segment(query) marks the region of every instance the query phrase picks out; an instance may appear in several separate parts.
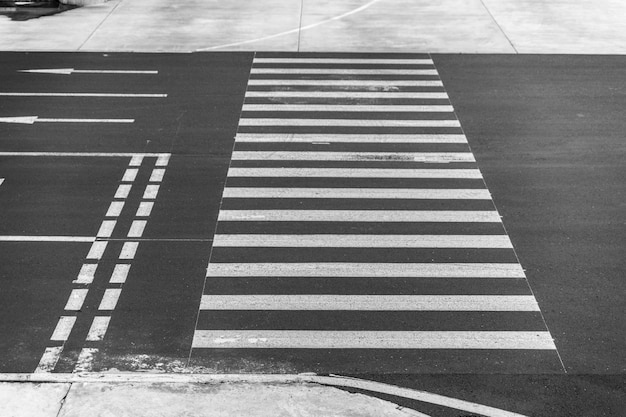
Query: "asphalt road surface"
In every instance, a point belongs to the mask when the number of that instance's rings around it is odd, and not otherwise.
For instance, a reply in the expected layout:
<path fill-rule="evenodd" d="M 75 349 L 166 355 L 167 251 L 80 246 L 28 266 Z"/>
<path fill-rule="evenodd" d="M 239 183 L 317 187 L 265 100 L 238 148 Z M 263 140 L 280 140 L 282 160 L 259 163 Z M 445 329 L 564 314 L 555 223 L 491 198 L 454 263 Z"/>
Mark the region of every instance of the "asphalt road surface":
<path fill-rule="evenodd" d="M 0 55 L 0 276 L 1 280 L 0 372 L 61 372 L 119 370 L 161 370 L 205 372 L 309 372 L 349 374 L 458 396 L 533 415 L 618 415 L 624 404 L 624 248 L 624 109 L 626 99 L 622 57 L 470 55 L 196 53 L 170 54 L 4 53 Z"/>

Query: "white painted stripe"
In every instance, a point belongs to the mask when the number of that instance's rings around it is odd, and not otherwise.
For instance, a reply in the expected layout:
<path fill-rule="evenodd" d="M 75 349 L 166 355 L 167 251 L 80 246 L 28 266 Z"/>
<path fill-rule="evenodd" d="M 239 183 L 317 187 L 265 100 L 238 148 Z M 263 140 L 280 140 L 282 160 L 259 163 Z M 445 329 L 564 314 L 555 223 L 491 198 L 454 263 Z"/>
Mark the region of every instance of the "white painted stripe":
<path fill-rule="evenodd" d="M 93 260 L 97 260 L 101 259 L 107 247 L 108 243 L 109 242 L 103 241 L 97 241 L 92 244 L 92 245 L 86 259 Z"/>
<path fill-rule="evenodd" d="M 119 217 L 122 211 L 125 204 L 124 201 L 113 201 L 110 205 L 105 216 L 106 217 Z"/>
<path fill-rule="evenodd" d="M 151 176 L 149 180 L 149 182 L 162 182 L 163 178 L 164 178 L 165 170 L 165 169 L 160 168 L 162 169 L 154 169 L 151 174 Z"/>
<path fill-rule="evenodd" d="M 250 72 L 252 74 L 308 74 L 331 75 L 415 75 L 438 75 L 437 70 L 433 69 L 366 69 L 344 68 L 265 68 L 253 67 Z"/>
<path fill-rule="evenodd" d="M 111 236 L 116 224 L 116 220 L 107 220 L 103 221 L 99 230 L 97 234 L 97 237 L 102 238 L 107 238 Z"/>
<path fill-rule="evenodd" d="M 147 223 L 147 221 L 143 220 L 134 220 L 131 225 L 130 229 L 127 236 L 130 237 L 135 237 L 137 238 L 142 236 Z"/>
<path fill-rule="evenodd" d="M 115 284 L 122 284 L 126 282 L 131 266 L 130 264 L 116 264 L 109 282 Z"/>
<path fill-rule="evenodd" d="M 549 332 L 499 331 L 309 331 L 287 330 L 196 330 L 191 348 L 279 348 L 312 349 L 500 349 L 523 350 L 556 350 L 555 346 Z"/>
<path fill-rule="evenodd" d="M 236 137 L 236 142 L 271 142 L 304 143 L 318 142 L 339 143 L 467 143 L 466 137 L 462 134 L 390 134 L 386 135 L 374 134 L 302 134 L 258 133 L 238 133 Z"/>
<path fill-rule="evenodd" d="M 207 277 L 376 277 L 396 277 L 453 278 L 525 278 L 524 272 L 519 264 L 515 263 L 361 263 L 339 262 L 312 262 L 310 263 L 210 263 L 207 269 Z"/>
<path fill-rule="evenodd" d="M 431 178 L 454 179 L 482 179 L 482 175 L 478 169 L 396 169 L 374 168 L 262 168 L 231 167 L 228 172 L 228 177 L 274 177 L 285 178 L 289 177 L 304 178 Z"/>
<path fill-rule="evenodd" d="M 150 153 L 121 153 L 117 152 L 111 153 L 104 153 L 94 152 L 90 153 L 86 152 L 0 152 L 0 156 L 34 157 L 127 157 L 131 158 L 131 165 L 134 158 L 140 161 L 144 157 L 160 157 L 164 155 L 168 155 L 170 154 Z"/>
<path fill-rule="evenodd" d="M 81 310 L 88 292 L 88 289 L 73 289 L 65 306 L 64 309 L 68 311 L 76 311 Z"/>
<path fill-rule="evenodd" d="M 127 198 L 131 190 L 132 186 L 132 184 L 120 184 L 118 188 L 114 197 L 114 198 L 119 199 L 123 199 Z"/>
<path fill-rule="evenodd" d="M 507 235 L 361 235 L 343 234 L 339 235 L 329 234 L 310 235 L 306 234 L 291 235 L 249 234 L 241 234 L 225 235 L 215 234 L 213 247 L 270 247 L 343 248 L 513 248 Z"/>
<path fill-rule="evenodd" d="M 225 187 L 223 193 L 224 198 L 297 198 L 332 199 L 432 199 L 477 200 L 491 200 L 491 195 L 487 189 L 403 189 L 381 188 L 280 188 L 260 187 L 256 188 L 240 187 Z"/>
<path fill-rule="evenodd" d="M 0 185 L 2 185 L 5 180 L 4 178 L 0 178 Z"/>
<path fill-rule="evenodd" d="M 99 264 L 93 264 L 87 263 L 82 265 L 81 270 L 80 270 L 76 280 L 73 281 L 74 284 L 90 284 L 93 282 L 98 265 Z"/>
<path fill-rule="evenodd" d="M 143 195 L 143 199 L 156 199 L 160 186 L 161 185 L 155 185 L 151 184 L 147 186 Z"/>
<path fill-rule="evenodd" d="M 155 75 L 159 72 L 155 70 L 79 70 L 72 68 L 53 68 L 51 69 L 34 69 L 20 70 L 17 72 L 34 73 L 54 74 L 59 75 L 70 75 L 74 73 L 93 74 L 134 74 Z"/>
<path fill-rule="evenodd" d="M 0 236 L 0 241 L 9 242 L 68 242 L 89 243 L 93 242 L 97 239 L 95 237 L 81 236 L 18 236 L 6 235 L 4 236 Z"/>
<path fill-rule="evenodd" d="M 102 341 L 106 333 L 111 317 L 109 316 L 95 316 L 85 341 L 91 342 Z"/>
<path fill-rule="evenodd" d="M 417 112 L 454 112 L 453 107 L 448 105 L 349 105 L 327 104 L 244 104 L 242 110 L 245 111 L 260 111 L 275 112 L 283 111 L 312 112 Z"/>
<path fill-rule="evenodd" d="M 155 164 L 156 167 L 164 167 L 168 165 L 171 155 L 172 154 L 163 154 L 159 155 Z"/>
<path fill-rule="evenodd" d="M 438 80 L 351 80 L 305 79 L 253 79 L 248 80 L 248 85 L 261 86 L 342 86 L 371 87 L 375 86 L 390 87 L 400 86 L 423 87 L 439 87 L 443 86 L 442 81 Z"/>
<path fill-rule="evenodd" d="M 297 311 L 496 311 L 500 312 L 507 311 L 529 312 L 540 311 L 534 296 L 504 295 L 328 295 L 322 294 L 288 295 L 277 294 L 265 295 L 256 294 L 252 295 L 202 295 L 200 310 L 218 310 Z"/>
<path fill-rule="evenodd" d="M 130 168 L 126 170 L 122 179 L 123 182 L 131 182 L 135 181 L 136 178 L 138 173 L 138 169 L 132 168 Z"/>
<path fill-rule="evenodd" d="M 271 118 L 241 118 L 239 122 L 239 126 L 322 126 L 377 127 L 460 127 L 460 122 L 457 120 L 411 120 L 389 119 L 302 119 L 289 118 L 287 119 Z"/>
<path fill-rule="evenodd" d="M 49 373 L 53 371 L 60 357 L 63 350 L 62 345 L 57 347 L 47 347 L 37 367 L 33 373 Z"/>
<path fill-rule="evenodd" d="M 120 296 L 122 289 L 112 289 L 108 288 L 110 289 L 106 289 L 100 304 L 99 306 L 99 310 L 114 310 L 116 306 Z"/>
<path fill-rule="evenodd" d="M 150 216 L 152 210 L 154 205 L 154 202 L 141 202 L 137 211 L 136 214 L 137 217 L 146 217 Z"/>
<path fill-rule="evenodd" d="M 134 259 L 139 243 L 140 242 L 126 242 L 123 246 L 120 254 L 119 259 Z"/>
<path fill-rule="evenodd" d="M 222 221 L 289 222 L 402 222 L 413 223 L 418 222 L 457 223 L 461 222 L 476 223 L 500 223 L 501 219 L 497 211 L 432 211 L 386 210 L 220 210 L 218 220 Z"/>
<path fill-rule="evenodd" d="M 395 91 L 383 92 L 365 92 L 343 91 L 247 91 L 244 96 L 248 98 L 256 97 L 269 98 L 294 97 L 325 98 L 347 98 L 354 99 L 363 98 L 367 99 L 380 98 L 396 99 L 400 98 L 413 99 L 448 99 L 447 93 L 443 92 L 399 92 Z"/>
<path fill-rule="evenodd" d="M 111 123 L 130 124 L 135 122 L 135 119 L 80 119 L 58 118 L 38 118 L 33 121 L 39 123 Z"/>
<path fill-rule="evenodd" d="M 55 341 L 66 341 L 69 337 L 77 318 L 74 316 L 61 316 L 53 333 L 50 340 Z"/>
<path fill-rule="evenodd" d="M 440 163 L 463 162 L 475 162 L 474 155 L 470 152 L 325 152 L 303 151 L 234 151 L 232 154 L 232 160 L 264 160 L 287 161 L 299 160 L 302 161 L 352 161 L 375 162 L 417 162 Z"/>
<path fill-rule="evenodd" d="M 61 93 L 39 92 L 0 92 L 0 96 L 17 97 L 91 97 L 114 98 L 163 98 L 167 97 L 167 94 L 155 94 L 137 93 L 139 94 L 127 93 Z"/>
<path fill-rule="evenodd" d="M 95 348 L 83 348 L 79 354 L 77 362 L 74 369 L 73 373 L 89 372 L 92 370 L 94 357 L 98 352 L 99 350 Z"/>
<path fill-rule="evenodd" d="M 131 161 L 129 162 L 129 166 L 133 167 L 142 165 L 143 157 L 142 155 L 134 155 L 131 157 Z"/>
<path fill-rule="evenodd" d="M 263 58 L 255 57 L 253 61 L 254 64 L 264 63 L 283 64 L 352 64 L 403 65 L 434 65 L 433 59 L 400 59 L 386 58 L 382 59 L 368 58 L 364 59 L 356 58 L 302 58 L 298 57 L 290 58 Z"/>

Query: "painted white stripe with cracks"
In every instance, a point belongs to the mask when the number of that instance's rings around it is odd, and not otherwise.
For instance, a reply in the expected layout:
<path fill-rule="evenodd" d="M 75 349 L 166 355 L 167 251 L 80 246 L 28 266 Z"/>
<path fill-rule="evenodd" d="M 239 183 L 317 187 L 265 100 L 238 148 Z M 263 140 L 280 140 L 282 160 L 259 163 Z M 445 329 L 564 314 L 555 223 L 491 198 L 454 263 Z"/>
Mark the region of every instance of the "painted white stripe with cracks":
<path fill-rule="evenodd" d="M 102 341 L 105 335 L 109 325 L 111 317 L 109 316 L 95 316 L 85 341 L 92 342 Z"/>
<path fill-rule="evenodd" d="M 250 188 L 242 187 L 224 187 L 223 198 L 254 198 L 277 199 L 297 198 L 324 199 L 405 199 L 468 200 L 491 200 L 491 195 L 487 189 L 419 189 L 365 188 L 282 188 L 254 187 Z"/>
<path fill-rule="evenodd" d="M 230 167 L 228 173 L 228 177 L 272 177 L 285 178 L 289 177 L 300 178 L 430 178 L 453 179 L 482 179 L 482 175 L 478 169 L 399 169 L 377 168 L 286 168 L 282 167 L 274 168 L 260 168 Z"/>
<path fill-rule="evenodd" d="M 272 133 L 238 133 L 236 137 L 236 142 L 265 143 L 270 143 L 274 142 L 279 143 L 467 143 L 466 137 L 462 134 L 300 134 L 288 133 L 290 134 Z"/>
<path fill-rule="evenodd" d="M 286 161 L 332 161 L 355 162 L 379 162 L 383 163 L 388 162 L 413 162 L 436 163 L 475 162 L 474 155 L 470 152 L 326 152 L 304 151 L 234 151 L 232 154 L 232 160 L 263 160 Z"/>

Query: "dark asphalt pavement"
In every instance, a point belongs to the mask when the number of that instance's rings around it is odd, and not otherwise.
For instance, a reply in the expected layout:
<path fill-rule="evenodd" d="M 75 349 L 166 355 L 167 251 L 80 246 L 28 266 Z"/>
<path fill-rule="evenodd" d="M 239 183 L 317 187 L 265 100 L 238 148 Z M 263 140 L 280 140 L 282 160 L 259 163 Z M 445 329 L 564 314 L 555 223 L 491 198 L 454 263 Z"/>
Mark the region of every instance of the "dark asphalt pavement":
<path fill-rule="evenodd" d="M 142 198 L 156 159 L 145 157 L 108 245 L 55 372 L 71 372 L 83 347 L 100 349 L 93 368 L 180 370 L 188 365 L 195 328 L 263 328 L 270 321 L 286 328 L 322 328 L 340 322 L 347 328 L 378 329 L 371 312 L 317 315 L 313 324 L 307 312 L 242 312 L 238 317 L 215 311 L 198 313 L 210 252 L 253 56 L 249 53 L 135 54 L 0 53 L 0 92 L 111 93 L 168 94 L 162 98 L 64 97 L 0 97 L 0 117 L 29 116 L 45 118 L 134 118 L 130 125 L 47 123 L 29 125 L 0 123 L 0 217 L 0 236 L 72 236 L 95 237 L 129 165 L 130 156 L 32 156 L 32 152 L 172 154 L 147 224 L 123 287 L 108 283 Z M 302 354 L 296 350 L 246 352 L 224 351 L 215 356 L 193 355 L 195 370 L 241 370 L 242 357 L 252 371 L 344 373 L 458 397 L 535 416 L 620 415 L 626 405 L 626 327 L 624 313 L 626 233 L 625 210 L 626 100 L 625 57 L 490 55 L 432 55 L 436 67 L 523 268 L 567 374 L 555 358 L 529 351 L 520 356 L 500 352 L 502 367 L 478 351 L 455 358 L 477 368 L 484 359 L 485 372 L 448 374 L 438 353 L 321 351 Z M 33 372 L 40 360 L 71 291 L 92 244 L 87 242 L 30 242 L 0 241 L 0 372 Z M 283 281 L 214 278 L 210 293 L 278 294 L 290 290 Z M 538 330 L 539 313 L 528 313 L 528 317 L 450 312 L 445 323 L 455 323 L 460 315 L 478 329 L 483 322 L 496 329 L 510 323 L 518 329 Z M 104 291 L 123 288 L 103 341 L 84 343 Z M 58 75 L 17 72 L 29 68 L 134 69 L 159 70 L 159 75 L 82 74 Z M 391 278 L 382 282 L 343 282 L 354 293 L 411 293 L 409 281 Z M 392 330 L 416 329 L 415 322 L 428 331 L 429 313 L 388 313 L 386 321 L 398 324 Z M 475 284 L 496 294 L 526 294 L 525 281 L 506 285 L 486 278 Z M 215 249 L 212 255 L 222 263 L 245 255 L 268 259 L 269 252 Z M 299 291 L 306 294 L 324 293 L 324 278 L 301 280 Z M 368 252 L 328 251 L 314 256 L 368 258 Z M 288 233 L 289 225 L 259 225 L 254 233 Z M 253 208 L 246 200 L 226 199 L 221 207 L 230 210 Z M 390 259 L 424 258 L 432 254 L 388 251 Z M 280 255 L 311 260 L 312 254 L 291 248 Z M 220 224 L 218 233 L 241 233 L 241 224 Z M 493 250 L 483 255 L 495 263 L 509 255 Z M 474 234 L 499 233 L 486 224 L 474 226 Z M 345 233 L 321 222 L 319 233 Z M 471 291 L 471 283 L 461 282 L 452 291 Z M 246 180 L 233 178 L 228 186 L 246 186 Z M 437 282 L 423 283 L 436 295 Z M 244 144 L 237 150 L 260 149 L 257 145 Z M 439 415 L 459 415 L 446 410 L 431 410 Z M 277 178 L 265 187 L 283 186 Z M 410 188 L 412 179 L 397 182 Z M 377 186 L 386 188 L 388 181 L 378 180 Z M 307 149 L 293 143 L 293 151 Z M 443 183 L 429 179 L 433 188 Z M 427 233 L 440 233 L 435 225 Z M 446 251 L 431 255 L 447 257 Z"/>

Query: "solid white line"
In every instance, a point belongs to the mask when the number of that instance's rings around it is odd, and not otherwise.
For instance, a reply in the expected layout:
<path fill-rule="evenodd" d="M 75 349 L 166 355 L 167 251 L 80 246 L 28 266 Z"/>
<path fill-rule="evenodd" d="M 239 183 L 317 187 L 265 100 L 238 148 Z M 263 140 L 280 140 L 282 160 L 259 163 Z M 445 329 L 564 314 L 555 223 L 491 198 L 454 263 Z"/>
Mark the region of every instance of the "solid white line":
<path fill-rule="evenodd" d="M 326 152 L 304 151 L 234 151 L 232 154 L 232 160 L 263 160 L 286 161 L 292 160 L 309 161 L 353 161 L 376 162 L 417 162 L 440 163 L 465 162 L 475 162 L 474 155 L 470 152 Z"/>
<path fill-rule="evenodd" d="M 123 259 L 127 260 L 130 259 L 134 259 L 139 243 L 140 242 L 126 242 L 123 246 L 120 254 L 119 259 Z"/>
<path fill-rule="evenodd" d="M 119 217 L 123 209 L 124 205 L 124 201 L 113 201 L 110 205 L 105 216 L 106 217 Z M 124 197 L 116 197 L 119 198 L 126 198 Z"/>
<path fill-rule="evenodd" d="M 129 166 L 131 167 L 140 166 L 143 160 L 143 156 L 141 155 L 134 155 L 131 157 L 131 161 L 129 162 Z"/>
<path fill-rule="evenodd" d="M 95 237 L 83 236 L 0 236 L 0 241 L 11 242 L 79 242 L 90 243 L 95 241 L 97 239 Z"/>
<path fill-rule="evenodd" d="M 85 341 L 91 342 L 102 341 L 106 333 L 111 317 L 109 316 L 95 316 Z"/>
<path fill-rule="evenodd" d="M 172 154 L 160 154 L 157 159 L 156 163 L 155 164 L 156 167 L 164 167 L 168 165 L 171 155 Z"/>
<path fill-rule="evenodd" d="M 241 111 L 259 111 L 275 112 L 286 111 L 309 112 L 417 112 L 454 112 L 453 107 L 448 105 L 354 105 L 324 104 L 244 104 Z"/>
<path fill-rule="evenodd" d="M 312 262 L 308 263 L 209 263 L 207 270 L 207 277 L 367 277 L 382 278 L 386 277 L 459 278 L 525 278 L 524 272 L 519 264 L 515 263 L 364 263 L 342 262 Z"/>
<path fill-rule="evenodd" d="M 167 94 L 146 94 L 142 93 L 138 94 L 112 93 L 52 93 L 22 92 L 0 92 L 0 96 L 17 97 L 92 97 L 115 98 L 163 98 L 167 97 Z"/>
<path fill-rule="evenodd" d="M 366 69 L 344 68 L 265 68 L 253 67 L 250 72 L 250 74 L 309 74 L 332 75 L 336 74 L 343 75 L 430 75 L 438 75 L 437 70 L 433 69 Z"/>
<path fill-rule="evenodd" d="M 238 133 L 236 137 L 236 142 L 275 142 L 298 143 L 324 142 L 333 143 L 467 143 L 466 137 L 462 134 L 390 134 L 386 135 L 374 134 L 302 134 L 258 133 Z"/>
<path fill-rule="evenodd" d="M 93 282 L 97 268 L 98 264 L 85 263 L 82 266 L 77 277 L 73 282 L 75 284 L 89 284 Z"/>
<path fill-rule="evenodd" d="M 152 210 L 154 205 L 154 202 L 141 202 L 137 211 L 136 214 L 137 217 L 146 217 L 150 216 Z"/>
<path fill-rule="evenodd" d="M 66 341 L 68 338 L 72 330 L 77 318 L 74 316 L 61 316 L 53 333 L 50 340 L 55 341 Z"/>
<path fill-rule="evenodd" d="M 213 247 L 280 247 L 284 248 L 291 247 L 318 248 L 372 248 L 513 248 L 507 235 L 364 235 L 342 234 L 338 235 L 330 234 L 309 235 L 305 234 L 284 235 L 258 234 L 237 234 L 229 235 L 215 234 Z"/>
<path fill-rule="evenodd" d="M 102 238 L 107 238 L 111 236 L 116 224 L 116 220 L 104 220 L 97 234 L 97 237 Z"/>
<path fill-rule="evenodd" d="M 241 118 L 239 121 L 239 126 L 343 126 L 366 127 L 460 127 L 460 122 L 457 120 L 420 120 L 380 119 L 301 119 L 289 118 L 285 119 L 273 118 Z"/>
<path fill-rule="evenodd" d="M 393 91 L 387 92 L 365 92 L 343 91 L 246 91 L 245 97 L 279 98 L 284 97 L 299 97 L 322 98 L 350 98 L 355 99 L 360 98 L 373 99 L 371 98 L 396 99 L 400 98 L 415 99 L 448 99 L 447 93 L 443 92 L 397 92 Z"/>
<path fill-rule="evenodd" d="M 228 177 L 274 177 L 285 178 L 289 177 L 302 178 L 432 178 L 455 179 L 481 179 L 482 175 L 478 169 L 396 169 L 374 168 L 264 168 L 255 168 L 231 167 L 228 172 Z"/>
<path fill-rule="evenodd" d="M 275 294 L 265 295 L 256 294 L 252 295 L 202 295 L 200 310 L 285 311 L 466 311 L 529 312 L 540 311 L 534 296 L 488 295 L 333 295 L 319 294 L 293 295 Z"/>
<path fill-rule="evenodd" d="M 129 237 L 137 238 L 142 236 L 147 223 L 147 221 L 143 220 L 134 220 L 131 225 L 130 229 L 127 235 Z"/>
<path fill-rule="evenodd" d="M 82 307 L 88 292 L 88 289 L 73 289 L 67 302 L 64 309 L 68 311 L 79 311 Z"/>
<path fill-rule="evenodd" d="M 57 347 L 47 347 L 36 369 L 33 373 L 48 373 L 53 371 L 60 357 L 63 350 L 62 345 Z"/>
<path fill-rule="evenodd" d="M 449 222 L 490 223 L 500 223 L 501 219 L 497 211 L 443 211 L 378 210 L 220 210 L 218 221 L 243 221 L 266 222 L 404 222 L 408 223 L 427 222 L 445 223 Z"/>
<path fill-rule="evenodd" d="M 402 86 L 421 87 L 442 87 L 443 83 L 439 80 L 344 80 L 312 79 L 257 79 L 253 78 L 248 80 L 248 85 L 257 86 L 342 86 L 371 87 L 375 86 L 392 87 Z"/>
<path fill-rule="evenodd" d="M 135 119 L 81 119 L 57 118 L 38 118 L 33 121 L 39 123 L 111 123 L 130 124 L 135 122 Z"/>
<path fill-rule="evenodd" d="M 116 284 L 122 284 L 126 282 L 131 266 L 130 264 L 116 264 L 109 282 Z"/>
<path fill-rule="evenodd" d="M 20 70 L 17 72 L 32 73 L 57 74 L 58 75 L 70 75 L 74 73 L 91 74 L 118 74 L 141 75 L 154 75 L 158 74 L 158 70 L 88 70 L 79 70 L 72 68 L 56 68 L 52 69 L 34 69 Z"/>
<path fill-rule="evenodd" d="M 150 184 L 152 185 L 147 185 L 147 186 L 143 195 L 143 199 L 156 199 L 160 186 L 161 185 L 154 185 Z"/>
<path fill-rule="evenodd" d="M 332 199 L 432 199 L 487 200 L 491 200 L 491 195 L 487 189 L 403 189 L 381 188 L 281 188 L 259 187 L 224 187 L 223 198 L 264 198 L 268 199 L 297 198 Z"/>
<path fill-rule="evenodd" d="M 122 289 L 112 289 L 108 288 L 110 289 L 106 289 L 100 304 L 99 306 L 99 310 L 114 310 L 116 306 L 120 296 Z"/>
<path fill-rule="evenodd" d="M 37 157 L 131 157 L 131 162 L 130 166 L 133 166 L 132 162 L 136 160 L 140 162 L 143 157 L 160 157 L 170 154 L 150 153 L 101 153 L 95 152 L 91 153 L 81 152 L 0 152 L 0 156 Z"/>
<path fill-rule="evenodd" d="M 94 348 L 83 348 L 80 353 L 77 361 L 74 368 L 74 373 L 89 372 L 92 370 L 93 361 L 94 359 L 94 355 L 98 353 L 98 349 Z"/>
<path fill-rule="evenodd" d="M 102 258 L 107 247 L 108 243 L 109 242 L 103 241 L 97 241 L 92 244 L 92 245 L 86 259 L 93 260 L 98 260 Z"/>
<path fill-rule="evenodd" d="M 260 348 L 325 349 L 490 349 L 525 350 L 555 350 L 556 348 L 549 332 L 499 331 L 309 331 L 287 330 L 196 330 L 191 348 Z"/>
<path fill-rule="evenodd" d="M 127 198 L 131 190 L 132 186 L 132 184 L 120 184 L 118 188 L 114 197 L 114 198 L 119 199 L 123 199 Z"/>
<path fill-rule="evenodd" d="M 151 174 L 151 176 L 149 180 L 149 182 L 162 182 L 164 177 L 165 171 L 166 170 L 161 168 L 159 169 L 154 169 Z"/>
<path fill-rule="evenodd" d="M 434 65 L 433 59 L 400 59 L 386 58 L 382 59 L 368 58 L 363 59 L 359 58 L 302 58 L 298 57 L 288 58 L 263 58 L 255 57 L 253 61 L 253 65 L 261 63 L 274 64 L 369 64 L 406 65 Z"/>
<path fill-rule="evenodd" d="M 135 181 L 136 178 L 138 173 L 138 169 L 134 168 L 130 168 L 126 170 L 122 179 L 123 182 L 131 182 Z"/>

